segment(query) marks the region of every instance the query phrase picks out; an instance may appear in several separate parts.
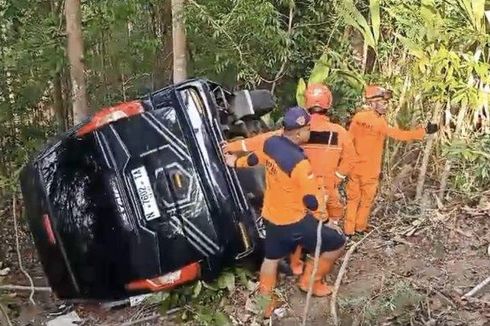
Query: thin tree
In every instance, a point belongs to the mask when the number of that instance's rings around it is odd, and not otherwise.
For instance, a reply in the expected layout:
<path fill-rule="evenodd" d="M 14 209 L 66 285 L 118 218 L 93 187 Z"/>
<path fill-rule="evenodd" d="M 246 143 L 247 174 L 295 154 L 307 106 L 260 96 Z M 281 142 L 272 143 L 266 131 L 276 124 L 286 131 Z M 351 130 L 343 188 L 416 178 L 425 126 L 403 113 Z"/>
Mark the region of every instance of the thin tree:
<path fill-rule="evenodd" d="M 186 46 L 186 41 L 185 28 L 183 20 L 183 16 L 184 0 L 172 0 L 171 4 L 172 8 L 172 24 L 173 46 L 173 82 L 178 83 L 183 81 L 187 79 L 187 69 Z"/>
<path fill-rule="evenodd" d="M 65 5 L 66 27 L 68 42 L 67 47 L 68 57 L 70 64 L 70 75 L 72 87 L 73 115 L 74 124 L 77 124 L 85 119 L 89 114 L 87 99 L 86 87 L 84 74 L 83 53 L 83 41 L 81 29 L 81 9 L 80 0 L 66 0 Z"/>

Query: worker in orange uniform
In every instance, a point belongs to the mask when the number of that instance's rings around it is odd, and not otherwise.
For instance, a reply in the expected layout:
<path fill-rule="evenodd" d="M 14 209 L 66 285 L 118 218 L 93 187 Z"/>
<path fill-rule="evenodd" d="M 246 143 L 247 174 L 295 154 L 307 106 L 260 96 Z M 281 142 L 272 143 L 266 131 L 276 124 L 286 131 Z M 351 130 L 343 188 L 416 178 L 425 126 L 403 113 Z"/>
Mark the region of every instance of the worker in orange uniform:
<path fill-rule="evenodd" d="M 240 158 L 224 150 L 227 165 L 238 168 L 254 166 L 259 164 L 265 167 L 266 175 L 266 187 L 262 212 L 262 216 L 266 220 L 265 257 L 261 267 L 259 288 L 262 295 L 271 296 L 277 281 L 277 269 L 279 260 L 288 255 L 296 246 L 301 245 L 310 253 L 314 253 L 317 241 L 316 236 L 317 225 L 321 222 L 310 214 L 319 208 L 318 193 L 318 186 L 310 164 L 300 146 L 310 138 L 310 115 L 303 109 L 296 106 L 286 111 L 283 122 L 283 132 L 281 136 L 271 136 L 264 141 L 262 146 L 246 156 Z M 326 296 L 332 291 L 324 282 L 324 277 L 331 271 L 335 262 L 342 253 L 345 242 L 345 238 L 342 233 L 324 225 L 321 231 L 321 253 L 318 265 L 317 273 L 313 276 L 313 260 L 308 261 L 302 278 L 306 284 L 314 277 L 313 294 L 317 296 Z M 276 304 L 274 297 L 264 312 L 265 317 L 270 317 Z"/>
<path fill-rule="evenodd" d="M 364 96 L 370 110 L 355 113 L 348 131 L 352 138 L 358 159 L 348 181 L 346 189 L 347 195 L 347 204 L 344 231 L 345 235 L 352 235 L 356 232 L 364 232 L 367 228 L 370 211 L 377 189 L 381 167 L 384 142 L 387 136 L 401 141 L 418 140 L 423 139 L 425 135 L 437 132 L 438 126 L 429 122 L 425 128 L 421 127 L 411 130 L 402 130 L 388 125 L 385 115 L 392 92 L 376 85 L 370 85 L 365 88 Z"/>
<path fill-rule="evenodd" d="M 332 95 L 330 89 L 324 84 L 309 84 L 305 92 L 305 107 L 311 114 L 311 133 L 308 141 L 302 147 L 312 166 L 314 175 L 318 178 L 319 184 L 325 190 L 327 197 L 327 210 L 330 223 L 336 225 L 343 215 L 343 208 L 337 186 L 347 177 L 354 165 L 356 154 L 349 134 L 342 126 L 331 122 L 327 114 L 332 104 Z M 227 147 L 227 151 L 253 151 L 260 147 L 267 138 L 273 135 L 279 135 L 282 131 L 278 130 L 231 143 Z M 297 247 L 290 257 L 290 266 L 294 275 L 302 275 L 304 265 L 301 259 L 302 253 L 301 247 Z"/>

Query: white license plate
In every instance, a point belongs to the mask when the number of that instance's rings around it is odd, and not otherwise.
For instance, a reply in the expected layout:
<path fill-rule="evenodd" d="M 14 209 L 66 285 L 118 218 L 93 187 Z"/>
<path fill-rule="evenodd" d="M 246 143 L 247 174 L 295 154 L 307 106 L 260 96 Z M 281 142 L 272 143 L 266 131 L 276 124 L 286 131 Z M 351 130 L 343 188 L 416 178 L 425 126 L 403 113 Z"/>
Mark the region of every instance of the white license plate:
<path fill-rule="evenodd" d="M 146 170 L 144 166 L 131 170 L 131 173 L 137 190 L 143 210 L 145 218 L 148 221 L 155 219 L 161 216 L 155 198 L 148 175 Z"/>

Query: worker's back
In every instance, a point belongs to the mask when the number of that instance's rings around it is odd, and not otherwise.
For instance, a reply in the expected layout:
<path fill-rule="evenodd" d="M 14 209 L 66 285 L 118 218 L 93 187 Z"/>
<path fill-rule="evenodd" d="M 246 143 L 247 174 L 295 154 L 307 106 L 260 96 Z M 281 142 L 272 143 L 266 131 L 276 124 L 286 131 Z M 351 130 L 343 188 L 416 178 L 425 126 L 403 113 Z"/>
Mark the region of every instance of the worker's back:
<path fill-rule="evenodd" d="M 361 172 L 366 175 L 377 176 L 380 171 L 384 142 L 386 137 L 387 123 L 384 117 L 377 114 L 373 109 L 356 113 L 352 121 L 349 130 L 356 152 L 358 156 L 358 160 L 353 173 L 359 173 Z"/>
<path fill-rule="evenodd" d="M 311 132 L 309 142 L 301 146 L 310 162 L 315 175 L 321 177 L 334 178 L 336 171 L 345 176 L 350 173 L 357 157 L 349 134 L 341 125 L 330 122 L 329 118 L 323 114 L 313 114 L 311 119 Z M 237 141 L 229 144 L 227 149 L 233 152 L 238 151 L 255 151 L 261 149 L 266 141 L 272 136 L 281 134 L 282 130 L 278 130 Z"/>
<path fill-rule="evenodd" d="M 326 177 L 330 178 L 335 176 L 335 172 L 339 169 L 339 165 L 342 159 L 345 164 L 349 165 L 348 170 L 345 174 L 349 173 L 355 159 L 355 153 L 353 149 L 349 134 L 342 126 L 331 122 L 328 117 L 322 114 L 312 114 L 310 140 L 302 146 L 308 159 L 310 160 L 314 174 L 319 177 Z"/>
<path fill-rule="evenodd" d="M 305 216 L 305 194 L 315 195 L 317 190 L 310 164 L 300 147 L 293 143 L 285 137 L 281 136 L 272 136 L 267 139 L 260 148 L 255 151 L 259 163 L 265 166 L 266 174 L 266 187 L 262 214 L 264 218 L 277 225 L 291 224 L 300 220 Z"/>

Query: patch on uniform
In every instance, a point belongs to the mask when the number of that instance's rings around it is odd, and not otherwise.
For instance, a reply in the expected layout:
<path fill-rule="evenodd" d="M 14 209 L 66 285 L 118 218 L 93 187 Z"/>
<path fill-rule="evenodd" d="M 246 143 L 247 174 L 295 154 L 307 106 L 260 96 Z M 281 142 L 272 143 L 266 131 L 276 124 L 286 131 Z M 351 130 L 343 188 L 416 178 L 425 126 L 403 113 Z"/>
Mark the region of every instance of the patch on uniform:
<path fill-rule="evenodd" d="M 338 133 L 336 132 L 327 131 L 321 132 L 315 131 L 311 131 L 310 133 L 310 137 L 308 143 L 309 144 L 313 144 L 332 145 L 338 145 Z"/>
<path fill-rule="evenodd" d="M 306 120 L 304 116 L 301 116 L 296 119 L 296 124 L 297 122 L 298 126 L 304 126 L 306 124 Z"/>
<path fill-rule="evenodd" d="M 259 160 L 256 154 L 254 152 L 247 157 L 247 165 L 251 167 L 252 167 L 258 164 L 259 162 Z"/>
<path fill-rule="evenodd" d="M 319 205 L 317 200 L 315 196 L 311 194 L 308 194 L 303 197 L 303 202 L 306 208 L 312 211 L 316 211 L 317 210 Z"/>
<path fill-rule="evenodd" d="M 301 148 L 284 137 L 278 136 L 271 136 L 264 144 L 264 153 L 270 157 L 277 165 L 283 172 L 290 176 L 296 165 L 302 161 L 306 158 Z"/>

